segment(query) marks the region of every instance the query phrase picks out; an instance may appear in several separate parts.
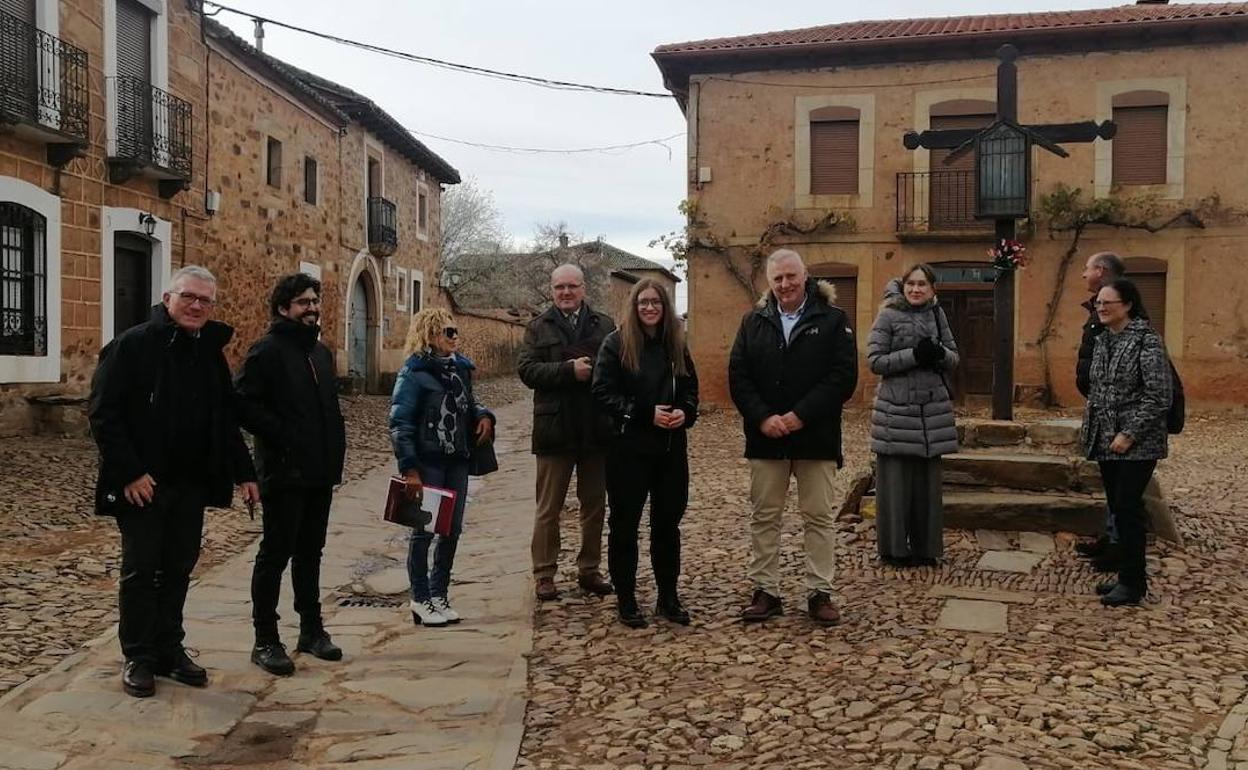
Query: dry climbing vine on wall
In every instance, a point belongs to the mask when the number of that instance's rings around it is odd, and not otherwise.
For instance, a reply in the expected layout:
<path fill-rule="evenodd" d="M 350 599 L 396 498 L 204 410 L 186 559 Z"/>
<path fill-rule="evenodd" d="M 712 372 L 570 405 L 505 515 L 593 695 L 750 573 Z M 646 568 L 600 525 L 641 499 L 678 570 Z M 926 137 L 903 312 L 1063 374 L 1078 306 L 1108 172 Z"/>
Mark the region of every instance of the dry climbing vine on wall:
<path fill-rule="evenodd" d="M 1200 200 L 1193 206 L 1176 211 L 1163 211 L 1157 196 L 1138 196 L 1125 199 L 1113 196 L 1085 201 L 1081 189 L 1059 185 L 1040 199 L 1040 209 L 1047 222 L 1050 239 L 1066 233 L 1071 234 L 1071 240 L 1056 269 L 1053 291 L 1036 343 L 1039 349 L 1044 380 L 1045 403 L 1048 407 L 1056 405 L 1048 354 L 1048 342 L 1054 333 L 1056 316 L 1064 294 L 1067 272 L 1078 251 L 1081 239 L 1086 229 L 1094 225 L 1101 225 L 1123 229 L 1143 230 L 1151 234 L 1183 224 L 1204 229 L 1207 220 L 1239 217 L 1244 213 L 1224 208 L 1216 195 Z"/>
<path fill-rule="evenodd" d="M 850 233 L 857 228 L 852 217 L 831 210 L 818 217 L 804 221 L 794 216 L 776 218 L 783 213 L 776 209 L 769 211 L 766 219 L 772 220 L 763 230 L 756 243 L 748 246 L 731 246 L 724 243 L 710 230 L 709 226 L 701 217 L 696 201 L 687 199 L 678 206 L 688 221 L 684 231 L 676 231 L 662 235 L 650 242 L 650 247 L 659 246 L 669 251 L 678 263 L 685 263 L 691 250 L 715 255 L 744 292 L 748 300 L 752 302 L 758 290 L 759 281 L 765 271 L 766 259 L 770 252 L 782 245 L 777 238 L 798 238 L 839 229 Z M 738 264 L 741 256 L 745 256 L 745 270 Z"/>

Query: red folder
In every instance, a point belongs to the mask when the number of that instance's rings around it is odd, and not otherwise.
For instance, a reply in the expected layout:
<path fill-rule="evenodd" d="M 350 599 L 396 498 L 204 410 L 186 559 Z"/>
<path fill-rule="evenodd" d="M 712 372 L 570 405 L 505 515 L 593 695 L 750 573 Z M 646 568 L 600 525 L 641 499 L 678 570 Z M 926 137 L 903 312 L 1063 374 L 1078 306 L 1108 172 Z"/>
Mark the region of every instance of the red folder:
<path fill-rule="evenodd" d="M 456 499 L 456 491 L 424 484 L 420 498 L 416 501 L 409 500 L 405 493 L 406 487 L 405 480 L 399 476 L 391 476 L 383 516 L 385 521 L 440 535 L 450 535 L 452 530 L 452 522 Z"/>

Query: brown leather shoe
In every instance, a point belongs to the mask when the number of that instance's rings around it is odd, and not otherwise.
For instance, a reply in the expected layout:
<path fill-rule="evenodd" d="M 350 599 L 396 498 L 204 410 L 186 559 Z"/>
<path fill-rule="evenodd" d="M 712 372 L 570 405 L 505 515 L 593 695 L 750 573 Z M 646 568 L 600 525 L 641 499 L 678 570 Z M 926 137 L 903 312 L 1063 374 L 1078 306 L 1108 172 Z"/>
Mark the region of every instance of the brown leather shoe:
<path fill-rule="evenodd" d="M 753 594 L 751 604 L 743 609 L 741 615 L 742 620 L 746 622 L 760 622 L 782 614 L 782 602 L 780 598 L 773 596 L 761 589 L 757 589 Z"/>
<path fill-rule="evenodd" d="M 821 626 L 830 626 L 837 625 L 840 621 L 840 614 L 828 594 L 823 592 L 815 592 L 808 598 L 808 614 L 812 621 Z"/>
<path fill-rule="evenodd" d="M 537 579 L 535 591 L 537 599 L 541 601 L 551 601 L 559 598 L 559 592 L 552 577 L 543 577 Z"/>
<path fill-rule="evenodd" d="M 594 572 L 580 575 L 578 579 L 578 585 L 586 592 L 600 596 L 610 595 L 614 593 L 614 586 L 600 573 Z"/>

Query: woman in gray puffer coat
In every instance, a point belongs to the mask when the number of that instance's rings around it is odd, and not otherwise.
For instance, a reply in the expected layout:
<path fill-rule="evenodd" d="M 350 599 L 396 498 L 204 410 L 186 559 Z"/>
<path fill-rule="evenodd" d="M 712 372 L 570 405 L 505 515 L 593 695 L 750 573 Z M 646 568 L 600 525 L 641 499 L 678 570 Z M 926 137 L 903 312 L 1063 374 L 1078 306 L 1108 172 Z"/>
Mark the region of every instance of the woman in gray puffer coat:
<path fill-rule="evenodd" d="M 876 456 L 877 545 L 882 561 L 897 565 L 935 564 L 943 554 L 943 522 L 941 456 L 958 451 L 954 413 L 946 374 L 958 365 L 958 352 L 945 313 L 936 300 L 934 271 L 924 263 L 909 268 L 902 278 L 890 281 L 868 340 L 868 359 L 872 372 L 882 377 L 877 388 L 872 415 L 871 444 Z"/>

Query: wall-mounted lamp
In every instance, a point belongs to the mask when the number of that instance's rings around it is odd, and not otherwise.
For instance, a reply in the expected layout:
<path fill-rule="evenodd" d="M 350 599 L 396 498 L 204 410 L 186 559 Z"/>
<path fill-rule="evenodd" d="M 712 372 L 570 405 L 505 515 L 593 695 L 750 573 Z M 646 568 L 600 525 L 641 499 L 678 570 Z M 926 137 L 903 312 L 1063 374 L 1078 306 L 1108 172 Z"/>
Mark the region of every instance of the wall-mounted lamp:
<path fill-rule="evenodd" d="M 139 217 L 139 223 L 146 235 L 150 237 L 153 235 L 156 228 L 157 222 L 156 218 L 150 213 L 142 213 Z"/>

